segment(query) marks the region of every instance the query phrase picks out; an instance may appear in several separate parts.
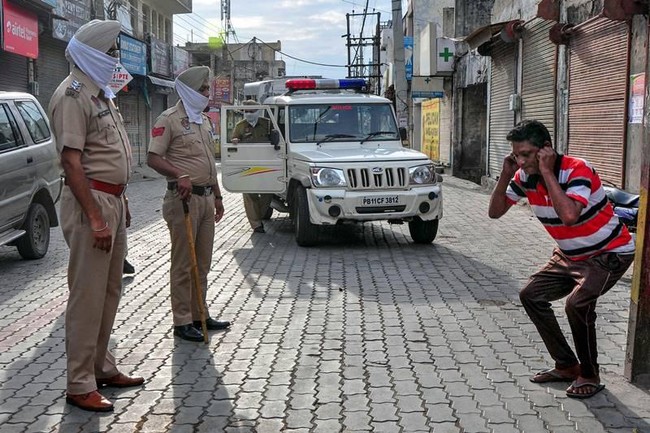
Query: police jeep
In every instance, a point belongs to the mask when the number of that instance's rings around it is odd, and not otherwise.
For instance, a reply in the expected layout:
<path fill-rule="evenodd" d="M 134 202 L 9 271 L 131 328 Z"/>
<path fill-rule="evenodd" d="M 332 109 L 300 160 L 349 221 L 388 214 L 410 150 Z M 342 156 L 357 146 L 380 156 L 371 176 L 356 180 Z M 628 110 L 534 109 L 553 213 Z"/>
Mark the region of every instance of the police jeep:
<path fill-rule="evenodd" d="M 441 178 L 434 170 L 434 164 L 422 153 L 402 146 L 407 131 L 397 126 L 394 110 L 389 100 L 366 92 L 367 84 L 364 79 L 290 79 L 279 82 L 287 87 L 278 95 L 279 79 L 246 84 L 245 92 L 261 105 L 221 106 L 221 148 L 222 184 L 229 192 L 273 194 L 272 208 L 281 212 L 288 212 L 295 225 L 295 236 L 298 246 L 312 246 L 318 242 L 320 226 L 349 222 L 385 220 L 391 223 L 408 223 L 410 235 L 415 243 L 425 244 L 433 242 L 437 234 L 439 221 L 443 214 Z M 263 116 L 271 120 L 269 139 L 262 143 L 232 143 L 232 131 L 245 110 L 262 109 Z"/>

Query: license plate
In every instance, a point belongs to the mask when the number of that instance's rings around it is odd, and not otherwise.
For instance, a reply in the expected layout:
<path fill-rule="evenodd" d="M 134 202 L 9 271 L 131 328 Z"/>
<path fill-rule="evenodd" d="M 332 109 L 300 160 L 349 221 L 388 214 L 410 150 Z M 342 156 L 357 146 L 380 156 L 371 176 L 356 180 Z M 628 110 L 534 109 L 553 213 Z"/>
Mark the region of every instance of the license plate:
<path fill-rule="evenodd" d="M 392 196 L 382 196 L 362 197 L 362 206 L 382 206 L 399 204 L 399 196 L 396 195 Z"/>

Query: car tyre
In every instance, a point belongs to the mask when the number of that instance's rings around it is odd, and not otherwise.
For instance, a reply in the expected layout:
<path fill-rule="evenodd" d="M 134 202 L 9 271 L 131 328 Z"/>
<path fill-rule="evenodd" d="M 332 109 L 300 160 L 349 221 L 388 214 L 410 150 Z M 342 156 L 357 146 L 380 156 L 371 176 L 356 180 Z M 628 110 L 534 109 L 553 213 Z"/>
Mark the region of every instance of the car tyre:
<path fill-rule="evenodd" d="M 439 220 L 437 219 L 426 221 L 422 220 L 420 217 L 416 217 L 411 221 L 409 223 L 409 231 L 413 241 L 417 244 L 428 244 L 433 242 L 437 235 Z"/>
<path fill-rule="evenodd" d="M 32 203 L 29 208 L 22 228 L 27 232 L 15 242 L 19 253 L 25 259 L 40 259 L 47 253 L 50 241 L 50 222 L 48 214 L 44 206 L 39 203 Z"/>
<path fill-rule="evenodd" d="M 316 225 L 311 223 L 309 213 L 309 208 L 306 190 L 303 186 L 298 186 L 294 198 L 294 212 L 295 234 L 297 245 L 305 247 L 312 246 L 317 243 L 319 235 L 319 227 Z"/>

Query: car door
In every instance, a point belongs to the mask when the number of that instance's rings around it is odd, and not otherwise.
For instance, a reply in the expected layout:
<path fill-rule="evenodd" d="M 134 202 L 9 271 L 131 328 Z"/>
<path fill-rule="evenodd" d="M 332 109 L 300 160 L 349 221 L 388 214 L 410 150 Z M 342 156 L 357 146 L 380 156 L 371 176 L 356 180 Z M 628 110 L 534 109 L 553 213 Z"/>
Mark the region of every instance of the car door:
<path fill-rule="evenodd" d="M 221 154 L 222 184 L 226 190 L 233 192 L 283 193 L 286 188 L 286 143 L 282 135 L 278 133 L 279 141 L 276 146 L 271 141 L 270 137 L 265 134 L 263 138 L 251 136 L 240 139 L 238 143 L 233 142 L 233 134 L 238 124 L 244 123 L 244 111 L 256 111 L 261 113 L 259 122 L 268 122 L 270 134 L 273 130 L 279 132 L 277 123 L 268 106 L 260 106 L 246 105 L 244 106 L 221 106 Z"/>
<path fill-rule="evenodd" d="M 7 102 L 0 102 L 0 232 L 5 230 L 16 223 L 21 221 L 30 204 L 34 174 L 34 160 L 20 133 L 15 119 Z"/>
<path fill-rule="evenodd" d="M 39 103 L 36 100 L 27 99 L 14 101 L 14 107 L 16 110 L 16 117 L 22 119 L 23 136 L 32 140 L 28 140 L 34 167 L 35 175 L 35 190 L 44 187 L 48 189 L 52 199 L 56 201 L 61 189 L 61 170 L 58 163 L 59 158 L 54 142 L 54 138 L 46 115 Z"/>

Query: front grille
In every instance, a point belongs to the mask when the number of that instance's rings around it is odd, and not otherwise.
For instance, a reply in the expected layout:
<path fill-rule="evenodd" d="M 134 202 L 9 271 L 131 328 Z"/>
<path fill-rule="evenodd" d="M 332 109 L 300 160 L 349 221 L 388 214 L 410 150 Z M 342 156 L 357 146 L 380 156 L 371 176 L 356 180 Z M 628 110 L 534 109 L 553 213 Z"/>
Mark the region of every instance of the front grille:
<path fill-rule="evenodd" d="M 406 169 L 402 167 L 390 167 L 381 170 L 381 172 L 375 173 L 370 169 L 366 168 L 355 169 L 357 168 L 351 168 L 347 170 L 348 181 L 351 189 L 369 189 L 392 188 L 403 188 L 407 186 Z"/>

